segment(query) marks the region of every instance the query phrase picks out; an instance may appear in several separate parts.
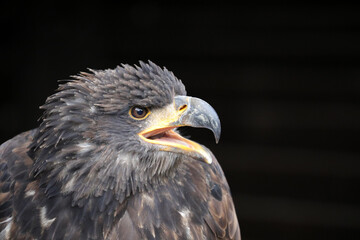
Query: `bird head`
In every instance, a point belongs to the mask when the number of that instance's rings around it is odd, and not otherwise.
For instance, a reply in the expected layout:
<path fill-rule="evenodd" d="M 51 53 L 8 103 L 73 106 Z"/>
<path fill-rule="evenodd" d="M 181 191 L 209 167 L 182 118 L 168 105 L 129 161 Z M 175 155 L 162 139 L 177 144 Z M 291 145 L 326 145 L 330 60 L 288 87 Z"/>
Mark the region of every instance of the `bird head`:
<path fill-rule="evenodd" d="M 95 71 L 80 74 L 64 84 L 60 85 L 58 92 L 48 98 L 43 108 L 44 112 L 41 124 L 34 138 L 31 153 L 34 157 L 35 161 L 32 172 L 35 177 L 43 175 L 54 178 L 63 183 L 61 191 L 70 192 L 76 189 L 80 192 L 78 198 L 92 194 L 99 195 L 108 188 L 115 189 L 119 192 L 140 189 L 155 180 L 170 176 L 183 161 L 201 161 L 207 164 L 211 164 L 213 156 L 207 148 L 178 134 L 177 128 L 185 126 L 209 129 L 213 132 L 217 143 L 220 136 L 220 121 L 214 109 L 206 102 L 198 98 L 186 96 L 185 88 L 181 81 L 176 78 L 172 72 L 160 67 L 149 61 L 149 63 L 140 62 L 140 66 L 123 65 L 111 70 Z"/>

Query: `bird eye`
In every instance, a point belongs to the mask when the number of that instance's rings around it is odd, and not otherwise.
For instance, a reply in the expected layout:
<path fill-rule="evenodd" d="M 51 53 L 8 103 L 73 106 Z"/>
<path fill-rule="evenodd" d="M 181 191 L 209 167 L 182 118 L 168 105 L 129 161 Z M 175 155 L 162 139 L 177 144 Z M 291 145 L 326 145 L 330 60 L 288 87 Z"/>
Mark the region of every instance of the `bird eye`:
<path fill-rule="evenodd" d="M 141 120 L 146 118 L 150 112 L 148 108 L 135 106 L 131 108 L 129 113 L 131 117 L 135 118 L 133 119 Z"/>

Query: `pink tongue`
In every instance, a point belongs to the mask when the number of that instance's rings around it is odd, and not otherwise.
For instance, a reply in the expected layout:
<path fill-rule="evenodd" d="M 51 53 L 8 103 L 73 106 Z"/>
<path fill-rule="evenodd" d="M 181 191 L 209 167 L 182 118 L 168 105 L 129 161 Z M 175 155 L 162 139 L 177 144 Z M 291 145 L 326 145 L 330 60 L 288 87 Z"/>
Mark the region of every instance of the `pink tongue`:
<path fill-rule="evenodd" d="M 148 138 L 153 140 L 163 138 L 165 134 L 166 133 L 160 133 L 149 137 Z"/>
<path fill-rule="evenodd" d="M 144 137 L 151 139 L 156 139 L 161 138 L 166 134 L 168 133 L 166 132 L 170 130 L 174 128 L 172 127 L 167 127 L 169 128 L 157 129 L 152 131 L 145 134 L 144 133 Z"/>
<path fill-rule="evenodd" d="M 176 144 L 184 145 L 190 148 L 192 148 L 192 146 L 186 142 L 181 139 L 177 138 L 178 136 L 174 134 L 167 132 L 160 138 L 157 138 L 158 141 L 169 142 L 178 143 Z"/>

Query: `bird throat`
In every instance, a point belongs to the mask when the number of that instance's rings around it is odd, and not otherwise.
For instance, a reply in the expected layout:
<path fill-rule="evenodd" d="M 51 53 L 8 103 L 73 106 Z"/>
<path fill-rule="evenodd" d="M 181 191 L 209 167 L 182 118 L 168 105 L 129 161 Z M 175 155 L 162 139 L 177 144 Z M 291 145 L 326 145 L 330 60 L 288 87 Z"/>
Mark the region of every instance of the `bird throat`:
<path fill-rule="evenodd" d="M 66 159 L 66 155 L 61 155 L 67 147 L 63 146 L 63 151 L 57 153 L 59 158 L 64 157 L 62 160 L 49 164 L 46 169 L 37 177 L 44 178 L 41 182 L 48 182 L 49 179 L 57 179 L 56 184 L 60 185 L 56 187 L 61 195 L 71 195 L 73 204 L 81 206 L 85 199 L 102 197 L 110 191 L 112 192 L 114 198 L 121 203 L 127 198 L 140 192 L 151 190 L 159 185 L 163 184 L 176 173 L 177 167 L 181 161 L 181 155 L 175 153 L 163 152 L 149 152 L 145 153 L 117 151 L 110 147 L 105 145 L 93 147 L 83 144 L 82 146 L 91 149 L 87 153 L 84 149 L 78 148 L 72 155 L 78 158 Z M 47 185 L 45 191 L 48 191 L 55 186 Z"/>

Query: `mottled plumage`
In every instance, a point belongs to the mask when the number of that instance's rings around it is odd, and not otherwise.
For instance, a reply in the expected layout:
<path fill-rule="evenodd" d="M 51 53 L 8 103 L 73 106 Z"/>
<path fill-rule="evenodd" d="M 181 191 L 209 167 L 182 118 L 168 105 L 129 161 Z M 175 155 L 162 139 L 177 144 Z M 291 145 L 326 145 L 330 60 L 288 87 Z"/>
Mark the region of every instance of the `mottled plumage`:
<path fill-rule="evenodd" d="M 185 87 L 169 70 L 162 69 L 151 62 L 147 63 L 140 62 L 140 66 L 123 65 L 111 70 L 85 72 L 60 85 L 58 92 L 48 98 L 43 108 L 44 112 L 39 128 L 23 133 L 4 143 L 0 147 L 0 239 L 240 239 L 240 232 L 234 207 L 228 185 L 219 164 L 209 150 L 202 146 L 182 138 L 172 129 L 184 125 L 210 128 L 217 137 L 220 130 L 219 122 L 214 118 L 212 110 L 206 104 L 197 99 L 186 97 Z M 149 111 L 149 116 L 143 119 L 131 117 L 131 110 L 135 105 Z M 201 107 L 195 111 L 197 104 Z"/>

